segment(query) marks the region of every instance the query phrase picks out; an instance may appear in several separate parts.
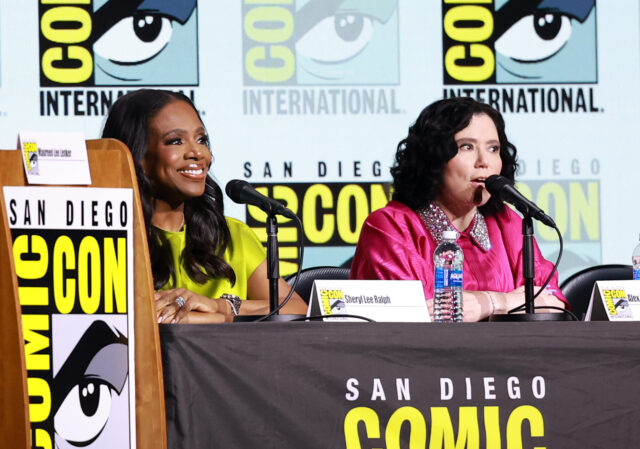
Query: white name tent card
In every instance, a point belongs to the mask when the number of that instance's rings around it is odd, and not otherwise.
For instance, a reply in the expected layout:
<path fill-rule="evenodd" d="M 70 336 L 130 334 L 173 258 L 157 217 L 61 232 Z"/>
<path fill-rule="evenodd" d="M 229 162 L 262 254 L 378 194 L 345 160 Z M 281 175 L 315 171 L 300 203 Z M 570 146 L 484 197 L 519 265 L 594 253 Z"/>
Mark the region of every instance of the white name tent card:
<path fill-rule="evenodd" d="M 90 185 L 91 181 L 86 144 L 83 134 L 70 132 L 20 132 L 19 137 L 19 143 L 28 183 L 32 184 L 53 185 Z"/>
<path fill-rule="evenodd" d="M 315 316 L 324 315 L 323 320 L 328 321 L 342 320 L 347 321 L 363 321 L 357 318 L 343 317 L 330 315 L 356 315 L 365 317 L 378 322 L 431 322 L 425 299 L 423 287 L 421 281 L 397 280 L 315 280 L 313 286 L 307 316 Z"/>
<path fill-rule="evenodd" d="M 626 280 L 615 281 L 614 279 L 609 281 L 597 281 L 594 286 L 591 297 L 590 303 L 586 315 L 585 320 L 623 321 L 640 321 L 640 281 Z"/>

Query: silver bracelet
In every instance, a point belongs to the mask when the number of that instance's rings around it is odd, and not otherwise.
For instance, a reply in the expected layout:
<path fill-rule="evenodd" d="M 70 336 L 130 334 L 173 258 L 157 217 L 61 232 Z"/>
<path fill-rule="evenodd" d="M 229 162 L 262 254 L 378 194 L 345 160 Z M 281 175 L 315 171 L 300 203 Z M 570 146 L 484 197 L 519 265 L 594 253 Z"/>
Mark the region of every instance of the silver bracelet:
<path fill-rule="evenodd" d="M 496 307 L 495 304 L 494 299 L 490 291 L 486 291 L 486 292 L 490 299 L 491 306 L 491 310 L 490 315 L 493 315 L 495 312 Z"/>
<path fill-rule="evenodd" d="M 241 305 L 242 301 L 238 296 L 226 293 L 225 293 L 220 296 L 221 298 L 226 300 L 230 306 L 232 310 L 233 315 L 236 316 L 240 313 L 239 312 Z"/>

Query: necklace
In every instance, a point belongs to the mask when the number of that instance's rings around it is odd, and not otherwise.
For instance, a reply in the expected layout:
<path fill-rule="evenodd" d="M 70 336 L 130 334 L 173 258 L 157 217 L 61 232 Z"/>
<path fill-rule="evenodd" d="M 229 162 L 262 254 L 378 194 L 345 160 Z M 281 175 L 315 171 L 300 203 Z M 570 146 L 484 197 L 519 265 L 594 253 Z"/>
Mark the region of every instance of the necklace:
<path fill-rule="evenodd" d="M 431 203 L 429 205 L 416 211 L 422 220 L 426 228 L 430 233 L 438 244 L 443 240 L 442 235 L 445 230 L 454 230 L 459 236 L 460 234 L 451 223 L 447 216 L 437 204 Z M 488 233 L 488 231 L 484 217 L 478 210 L 473 221 L 472 229 L 468 234 L 476 244 L 485 251 L 491 250 L 492 245 Z"/>

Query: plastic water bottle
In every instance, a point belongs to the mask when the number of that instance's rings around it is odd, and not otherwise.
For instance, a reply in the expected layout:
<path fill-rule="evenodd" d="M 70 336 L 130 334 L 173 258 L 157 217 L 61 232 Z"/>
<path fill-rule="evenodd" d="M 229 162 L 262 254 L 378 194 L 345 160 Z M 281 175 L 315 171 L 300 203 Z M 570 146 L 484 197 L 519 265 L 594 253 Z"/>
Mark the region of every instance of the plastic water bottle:
<path fill-rule="evenodd" d="M 636 280 L 640 280 L 640 243 L 638 243 L 638 244 L 635 248 L 632 254 L 633 274 L 633 279 Z"/>
<path fill-rule="evenodd" d="M 434 253 L 435 278 L 434 289 L 434 321 L 439 322 L 461 322 L 463 319 L 462 298 L 463 276 L 463 252 L 459 245 L 456 243 L 457 235 L 456 231 L 443 231 L 443 241 L 439 244 Z"/>

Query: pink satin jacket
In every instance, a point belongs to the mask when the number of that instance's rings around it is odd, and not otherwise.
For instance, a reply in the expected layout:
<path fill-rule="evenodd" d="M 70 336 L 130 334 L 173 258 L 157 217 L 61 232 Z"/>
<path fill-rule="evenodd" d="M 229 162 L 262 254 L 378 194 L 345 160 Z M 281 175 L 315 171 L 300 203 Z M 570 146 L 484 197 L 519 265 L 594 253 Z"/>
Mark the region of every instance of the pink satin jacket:
<path fill-rule="evenodd" d="M 426 298 L 433 298 L 434 272 L 433 253 L 438 244 L 420 216 L 402 203 L 392 201 L 387 206 L 372 213 L 364 223 L 351 268 L 351 279 L 383 279 L 420 280 L 423 284 Z M 509 292 L 524 284 L 522 260 L 522 220 L 518 214 L 506 206 L 498 215 L 484 218 L 491 248 L 483 247 L 481 239 L 471 232 L 477 217 L 467 230 L 460 232 L 458 242 L 464 253 L 463 278 L 463 289 L 473 291 L 487 291 Z M 535 273 L 534 284 L 541 287 L 554 265 L 543 258 L 538 247 L 534 241 Z M 556 272 L 549 284 L 555 296 L 566 301 L 559 289 Z"/>

